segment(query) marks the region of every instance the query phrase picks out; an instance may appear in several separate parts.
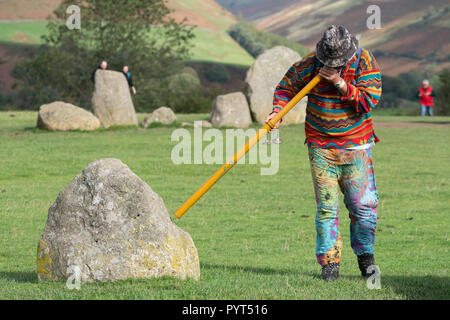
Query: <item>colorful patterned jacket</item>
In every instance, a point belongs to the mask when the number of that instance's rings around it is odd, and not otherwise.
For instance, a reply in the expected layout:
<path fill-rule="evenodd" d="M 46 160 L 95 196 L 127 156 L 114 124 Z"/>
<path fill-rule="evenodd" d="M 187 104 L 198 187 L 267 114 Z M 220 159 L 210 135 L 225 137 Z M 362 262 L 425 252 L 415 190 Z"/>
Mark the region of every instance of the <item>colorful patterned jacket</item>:
<path fill-rule="evenodd" d="M 375 107 L 381 96 L 381 75 L 374 57 L 369 51 L 362 49 L 358 69 L 356 65 L 358 59 L 356 54 L 341 72 L 341 76 L 347 83 L 348 87 L 347 96 L 342 96 L 331 82 L 321 81 L 308 95 L 305 125 L 306 140 L 308 144 L 314 147 L 333 149 L 342 149 L 379 141 L 374 132 L 370 110 Z M 319 71 L 323 64 L 316 59 L 315 53 L 311 53 L 291 67 L 276 88 L 273 103 L 275 112 L 280 111 Z M 354 74 L 357 68 L 357 75 Z"/>

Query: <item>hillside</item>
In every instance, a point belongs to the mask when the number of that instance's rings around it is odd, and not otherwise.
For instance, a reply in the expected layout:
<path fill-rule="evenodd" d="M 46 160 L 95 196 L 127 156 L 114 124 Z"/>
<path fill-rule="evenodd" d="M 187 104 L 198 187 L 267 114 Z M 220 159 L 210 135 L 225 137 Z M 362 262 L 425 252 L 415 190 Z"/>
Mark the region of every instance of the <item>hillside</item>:
<path fill-rule="evenodd" d="M 196 26 L 191 59 L 193 61 L 218 62 L 232 65 L 249 66 L 255 61 L 248 53 L 227 34 L 226 30 L 236 22 L 235 16 L 212 0 L 169 0 L 168 6 L 175 11 L 170 15 L 178 21 L 187 20 L 187 24 Z M 0 63 L 1 81 L 0 86 L 8 91 L 15 81 L 11 74 L 14 64 L 25 53 L 22 51 L 29 51 L 41 43 L 41 36 L 46 33 L 46 19 L 60 3 L 60 0 L 5 0 L 0 2 Z"/>
<path fill-rule="evenodd" d="M 194 42 L 195 46 L 192 51 L 192 60 L 199 61 L 203 60 L 241 65 L 250 65 L 253 61 L 252 57 L 227 35 L 226 30 L 236 22 L 236 18 L 213 0 L 168 0 L 168 6 L 175 11 L 170 15 L 178 21 L 187 20 L 187 24 L 197 26 L 195 32 L 197 36 Z M 45 20 L 59 4 L 61 0 L 7 0 L 0 2 L 0 42 L 32 44 L 39 44 L 41 35 L 46 33 L 46 24 Z"/>
<path fill-rule="evenodd" d="M 323 30 L 330 24 L 342 24 L 348 27 L 353 34 L 361 34 L 361 45 L 375 52 L 378 61 L 384 73 L 391 75 L 413 70 L 428 69 L 436 72 L 450 66 L 450 3 L 446 0 L 391 0 L 379 1 L 357 0 L 304 0 L 296 1 L 282 0 L 278 1 L 252 0 L 237 1 L 229 0 L 220 0 L 219 2 L 234 13 L 239 12 L 256 23 L 258 28 L 276 33 L 307 46 L 312 50 L 320 37 Z M 368 16 L 366 9 L 371 4 L 380 5 L 382 26 L 382 30 L 368 30 L 366 24 Z"/>
<path fill-rule="evenodd" d="M 232 13 L 236 16 L 241 16 L 248 20 L 254 20 L 268 16 L 285 8 L 293 4 L 302 1 L 296 0 L 280 0 L 276 1 L 270 0 L 216 0 L 219 4 L 226 8 Z"/>

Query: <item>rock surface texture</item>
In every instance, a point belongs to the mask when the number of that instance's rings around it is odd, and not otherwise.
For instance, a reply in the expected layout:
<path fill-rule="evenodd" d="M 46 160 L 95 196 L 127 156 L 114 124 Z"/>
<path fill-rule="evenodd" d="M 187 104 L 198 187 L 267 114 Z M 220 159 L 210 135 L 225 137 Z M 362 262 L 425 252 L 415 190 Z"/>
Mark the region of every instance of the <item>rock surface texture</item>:
<path fill-rule="evenodd" d="M 53 131 L 80 130 L 94 130 L 100 127 L 100 121 L 90 112 L 68 103 L 58 101 L 49 104 L 45 104 L 40 107 L 38 114 L 37 127 L 43 129 Z"/>
<path fill-rule="evenodd" d="M 291 66 L 296 62 L 301 60 L 301 56 L 296 52 L 287 47 L 277 46 L 266 51 L 258 57 L 247 73 L 246 80 L 248 87 L 248 92 L 251 110 L 255 120 L 262 124 L 273 107 L 273 95 L 276 87 Z M 307 97 L 304 97 L 283 119 L 282 125 L 301 123 L 305 122 Z"/>
<path fill-rule="evenodd" d="M 174 112 L 173 112 L 171 108 L 163 106 L 155 110 L 148 116 L 143 120 L 142 124 L 143 128 L 147 128 L 151 123 L 156 122 L 162 123 L 165 124 L 169 124 L 175 121 L 176 120 L 176 116 Z"/>
<path fill-rule="evenodd" d="M 138 120 L 131 97 L 127 81 L 124 75 L 120 72 L 105 70 L 98 70 L 95 74 L 95 88 L 92 100 L 92 106 L 94 114 L 100 121 L 103 127 L 126 125 L 138 125 Z"/>
<path fill-rule="evenodd" d="M 214 100 L 212 108 L 211 117 L 211 121 L 213 125 L 218 127 L 227 126 L 235 127 L 240 128 L 248 128 L 252 121 L 247 100 L 243 93 L 239 92 L 235 92 L 224 95 L 220 95 Z"/>
<path fill-rule="evenodd" d="M 102 282 L 120 280 L 131 278 L 146 278 L 168 276 L 199 279 L 200 271 L 197 250 L 190 235 L 175 225 L 170 219 L 163 201 L 153 190 L 118 159 L 102 159 L 91 163 L 60 192 L 55 202 L 49 209 L 47 223 L 38 243 L 37 256 L 37 271 L 39 280 L 67 280 L 77 268 L 80 283 L 98 281 Z"/>

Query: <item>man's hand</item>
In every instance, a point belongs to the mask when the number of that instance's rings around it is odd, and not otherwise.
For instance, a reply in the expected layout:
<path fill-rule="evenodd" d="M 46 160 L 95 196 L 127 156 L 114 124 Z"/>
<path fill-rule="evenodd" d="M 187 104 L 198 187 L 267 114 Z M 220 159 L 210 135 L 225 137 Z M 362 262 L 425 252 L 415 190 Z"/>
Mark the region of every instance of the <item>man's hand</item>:
<path fill-rule="evenodd" d="M 266 117 L 265 121 L 266 123 L 277 115 L 277 113 L 276 112 L 272 112 L 272 113 L 267 116 L 269 117 Z M 278 121 L 275 125 L 273 129 L 278 129 L 280 124 L 282 123 L 283 119 L 280 119 L 280 121 Z"/>
<path fill-rule="evenodd" d="M 335 86 L 340 82 L 342 81 L 342 85 L 338 88 L 339 93 L 343 96 L 346 96 L 348 91 L 348 86 L 346 82 L 341 78 L 337 69 L 325 66 L 319 70 L 319 75 L 325 80 L 331 83 Z"/>
<path fill-rule="evenodd" d="M 132 90 L 133 94 L 136 95 L 136 90 L 134 86 L 133 85 Z"/>
<path fill-rule="evenodd" d="M 335 68 L 325 66 L 319 70 L 319 75 L 325 80 L 335 85 L 341 80 L 341 78 L 338 72 Z"/>

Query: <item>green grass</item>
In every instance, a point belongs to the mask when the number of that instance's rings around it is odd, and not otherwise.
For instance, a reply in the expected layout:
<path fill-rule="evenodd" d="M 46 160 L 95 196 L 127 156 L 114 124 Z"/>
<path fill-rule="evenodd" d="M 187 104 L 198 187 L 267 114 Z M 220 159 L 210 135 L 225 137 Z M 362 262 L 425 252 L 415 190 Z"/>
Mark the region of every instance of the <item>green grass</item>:
<path fill-rule="evenodd" d="M 10 22 L 2 21 L 0 24 L 0 42 L 15 43 L 19 43 L 38 44 L 42 43 L 41 36 L 47 33 L 46 27 L 47 23 L 46 21 L 28 21 Z M 26 35 L 24 39 L 22 35 Z"/>
<path fill-rule="evenodd" d="M 177 8 L 185 8 L 196 13 L 206 19 L 210 23 L 214 25 L 221 30 L 226 30 L 237 21 L 235 19 L 231 14 L 224 12 L 213 5 L 214 1 L 183 0 L 175 0 L 174 3 L 175 7 L 172 7 L 176 12 Z M 197 21 L 190 21 L 195 24 Z"/>
<path fill-rule="evenodd" d="M 376 260 L 381 270 L 382 290 L 368 290 L 364 280 L 360 277 L 355 258 L 349 245 L 348 216 L 341 202 L 341 228 L 344 244 L 340 280 L 328 284 L 319 279 L 320 269 L 315 259 L 315 203 L 306 148 L 303 144 L 304 137 L 303 124 L 281 128 L 280 169 L 276 176 L 260 176 L 260 165 L 237 165 L 180 220 L 174 222 L 190 233 L 198 249 L 201 268 L 201 281 L 171 279 L 167 278 L 86 284 L 78 291 L 69 291 L 63 282 L 38 283 L 35 263 L 37 242 L 47 220 L 47 211 L 61 190 L 90 162 L 105 157 L 119 158 L 160 195 L 171 213 L 217 169 L 218 165 L 174 165 L 170 160 L 171 149 L 176 143 L 169 141 L 173 128 L 102 130 L 91 132 L 47 132 L 35 129 L 36 112 L 0 112 L 0 299 L 449 299 L 449 230 L 450 180 L 448 139 L 450 127 L 379 128 L 376 133 L 382 141 L 374 149 L 374 166 L 380 198 L 376 248 Z M 179 122 L 208 118 L 204 115 L 179 115 Z M 374 116 L 376 122 L 393 121 L 393 117 Z M 449 118 L 416 119 L 423 121 L 450 122 Z M 397 118 L 397 121 L 414 121 L 407 118 Z"/>
<path fill-rule="evenodd" d="M 192 50 L 192 60 L 197 61 L 214 62 L 244 66 L 249 66 L 253 64 L 254 58 L 250 56 L 246 50 L 239 46 L 239 44 L 232 39 L 225 31 L 217 31 L 197 28 L 194 32 L 195 33 L 194 46 Z"/>

